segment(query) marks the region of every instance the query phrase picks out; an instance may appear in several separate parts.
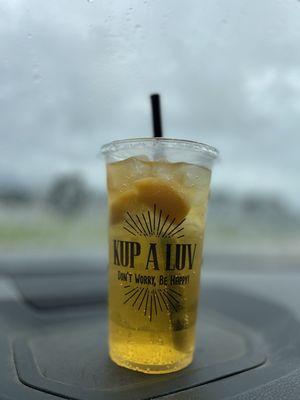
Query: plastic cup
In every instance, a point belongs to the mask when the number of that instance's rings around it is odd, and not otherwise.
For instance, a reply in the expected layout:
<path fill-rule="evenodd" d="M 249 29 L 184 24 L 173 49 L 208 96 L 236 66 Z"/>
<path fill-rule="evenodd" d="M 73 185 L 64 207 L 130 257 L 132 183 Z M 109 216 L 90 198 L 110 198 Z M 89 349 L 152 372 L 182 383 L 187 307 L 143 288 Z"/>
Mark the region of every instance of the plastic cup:
<path fill-rule="evenodd" d="M 109 351 L 111 359 L 118 365 L 146 373 L 156 374 L 172 372 L 182 369 L 192 362 L 195 345 L 195 330 L 197 315 L 205 220 L 208 199 L 212 165 L 218 154 L 217 150 L 205 144 L 185 140 L 154 138 L 152 139 L 133 139 L 117 141 L 104 145 L 101 149 L 106 158 L 109 216 Z"/>

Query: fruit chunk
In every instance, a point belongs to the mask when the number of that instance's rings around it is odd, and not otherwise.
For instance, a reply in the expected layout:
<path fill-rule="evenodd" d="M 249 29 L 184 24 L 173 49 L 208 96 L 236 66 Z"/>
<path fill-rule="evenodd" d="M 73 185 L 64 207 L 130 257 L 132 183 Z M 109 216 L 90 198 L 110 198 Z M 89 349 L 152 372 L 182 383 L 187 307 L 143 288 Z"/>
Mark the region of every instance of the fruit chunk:
<path fill-rule="evenodd" d="M 161 209 L 163 213 L 177 220 L 183 219 L 189 211 L 190 207 L 189 201 L 180 189 L 180 187 L 173 181 L 167 181 L 159 178 L 147 177 L 149 178 L 140 179 L 135 182 L 135 186 L 137 190 L 139 200 L 151 207 L 156 204 L 157 209 Z"/>
<path fill-rule="evenodd" d="M 121 193 L 116 197 L 110 201 L 109 207 L 110 211 L 110 222 L 113 224 L 120 222 L 124 217 L 127 211 L 131 211 L 137 207 L 137 193 L 136 191 L 131 189 Z"/>

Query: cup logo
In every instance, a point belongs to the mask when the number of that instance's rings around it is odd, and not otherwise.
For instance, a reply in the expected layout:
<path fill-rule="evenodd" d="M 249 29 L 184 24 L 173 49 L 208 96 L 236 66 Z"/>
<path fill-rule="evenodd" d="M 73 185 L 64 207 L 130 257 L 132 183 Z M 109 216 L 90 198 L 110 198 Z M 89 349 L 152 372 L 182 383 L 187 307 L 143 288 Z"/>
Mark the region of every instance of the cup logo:
<path fill-rule="evenodd" d="M 139 214 L 134 214 L 126 211 L 122 226 L 125 235 L 120 238 L 112 238 L 111 247 L 112 264 L 117 267 L 116 274 L 117 279 L 120 283 L 121 292 L 123 297 L 123 304 L 132 307 L 136 312 L 140 312 L 151 321 L 161 313 L 176 313 L 182 309 L 184 290 L 189 285 L 191 272 L 195 269 L 197 257 L 200 250 L 197 242 L 191 243 L 185 240 L 185 218 L 179 221 L 165 213 L 154 204 L 152 208 Z"/>
<path fill-rule="evenodd" d="M 126 216 L 124 222 L 123 228 L 133 236 L 153 236 L 165 238 L 165 237 L 169 238 L 174 237 L 178 239 L 184 237 L 182 224 L 185 222 L 185 218 L 173 226 L 177 218 L 171 218 L 168 214 L 165 218 L 163 215 L 163 211 L 161 210 L 157 212 L 155 203 L 153 209 L 153 214 L 148 209 L 147 213 L 144 213 L 133 215 L 127 211 Z M 169 228 L 174 227 L 171 229 Z"/>
<path fill-rule="evenodd" d="M 178 311 L 182 308 L 181 303 L 182 294 L 178 292 L 171 288 L 157 289 L 155 288 L 151 289 L 143 287 L 136 286 L 132 288 L 131 285 L 127 285 L 123 288 L 127 290 L 124 294 L 124 299 L 123 304 L 130 304 L 136 311 L 140 311 L 152 321 L 153 318 L 158 315 L 159 312 Z"/>

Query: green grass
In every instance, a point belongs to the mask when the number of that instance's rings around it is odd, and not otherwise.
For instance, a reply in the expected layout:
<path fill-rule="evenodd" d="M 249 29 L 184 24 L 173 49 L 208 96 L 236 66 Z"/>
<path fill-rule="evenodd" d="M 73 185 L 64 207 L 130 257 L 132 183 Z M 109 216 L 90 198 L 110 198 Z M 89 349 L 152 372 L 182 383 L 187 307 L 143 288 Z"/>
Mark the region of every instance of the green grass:
<path fill-rule="evenodd" d="M 72 251 L 97 250 L 106 248 L 107 228 L 107 221 L 106 210 L 95 209 L 79 215 L 67 218 L 45 209 L 21 210 L 17 213 L 15 209 L 2 215 L 0 219 L 0 250 L 4 250 L 9 253 L 23 250 L 35 252 L 42 251 Z M 209 221 L 206 232 L 205 247 L 214 250 L 223 248 L 236 249 L 242 247 L 252 249 L 264 246 L 275 249 L 282 247 L 291 247 L 300 248 L 300 230 L 296 232 L 280 227 L 261 225 L 254 221 L 248 221 L 240 225 L 231 226 L 213 221 Z"/>
<path fill-rule="evenodd" d="M 41 215 L 37 215 L 33 218 L 28 220 L 13 218 L 9 223 L 8 219 L 4 222 L 0 223 L 0 249 L 13 250 L 24 248 L 41 249 L 48 249 L 53 248 L 58 249 L 66 249 L 75 247 L 79 248 L 94 248 L 105 245 L 106 235 L 106 222 L 104 217 L 99 218 L 99 214 L 94 217 L 90 217 L 81 216 L 70 218 L 61 217 L 50 213 Z"/>

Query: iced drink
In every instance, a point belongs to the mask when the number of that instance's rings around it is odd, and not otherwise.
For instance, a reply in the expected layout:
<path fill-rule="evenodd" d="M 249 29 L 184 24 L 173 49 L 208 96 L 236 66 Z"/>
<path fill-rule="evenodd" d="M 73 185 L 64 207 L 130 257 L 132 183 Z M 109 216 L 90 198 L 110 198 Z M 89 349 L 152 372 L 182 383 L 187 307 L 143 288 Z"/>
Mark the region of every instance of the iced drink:
<path fill-rule="evenodd" d="M 107 177 L 109 212 L 109 347 L 112 360 L 122 366 L 147 373 L 166 373 L 182 369 L 192 362 L 195 343 L 195 334 L 205 220 L 211 172 L 207 162 L 201 164 L 167 160 L 168 154 L 154 152 L 150 159 L 148 150 L 145 154 L 132 156 L 119 161 L 107 162 Z"/>

